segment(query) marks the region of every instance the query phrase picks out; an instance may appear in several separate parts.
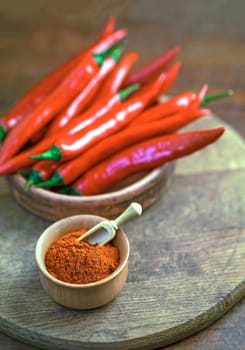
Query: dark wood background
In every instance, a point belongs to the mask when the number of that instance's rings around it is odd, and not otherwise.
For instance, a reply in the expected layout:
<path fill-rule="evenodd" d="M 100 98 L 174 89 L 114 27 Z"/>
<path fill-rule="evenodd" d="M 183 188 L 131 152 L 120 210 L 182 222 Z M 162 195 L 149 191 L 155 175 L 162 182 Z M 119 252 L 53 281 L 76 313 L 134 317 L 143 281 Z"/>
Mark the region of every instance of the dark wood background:
<path fill-rule="evenodd" d="M 102 1 L 64 0 L 9 0 L 0 2 L 0 113 L 6 112 L 13 102 L 43 75 L 94 39 L 108 16 L 113 13 L 118 17 L 118 27 L 126 26 L 129 30 L 128 48 L 135 48 L 140 54 L 140 63 L 145 62 L 170 47 L 180 45 L 182 49 L 180 56 L 182 67 L 180 75 L 170 92 L 174 94 L 191 89 L 198 90 L 203 83 L 209 83 L 209 93 L 214 93 L 231 87 L 235 93 L 233 97 L 212 104 L 211 110 L 245 136 L 245 6 L 244 0 L 187 0 L 183 1 L 171 0 L 143 0 L 129 1 L 106 0 Z M 243 349 L 245 338 L 245 302 L 241 302 L 220 320 L 207 329 L 178 344 L 167 347 L 171 350 L 188 349 L 192 350 L 201 349 Z M 17 350 L 30 350 L 35 348 L 18 342 L 2 334 L 0 334 L 0 349 Z"/>

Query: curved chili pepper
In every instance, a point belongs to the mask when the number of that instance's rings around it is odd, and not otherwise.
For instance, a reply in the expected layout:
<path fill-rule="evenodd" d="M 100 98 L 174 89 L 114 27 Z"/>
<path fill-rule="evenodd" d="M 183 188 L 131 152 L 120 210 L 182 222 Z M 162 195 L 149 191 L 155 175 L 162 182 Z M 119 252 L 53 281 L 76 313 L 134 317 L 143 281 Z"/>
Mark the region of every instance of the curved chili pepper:
<path fill-rule="evenodd" d="M 120 60 L 118 64 L 114 69 L 111 74 L 107 77 L 105 83 L 104 81 L 102 88 L 102 92 L 99 94 L 102 98 L 107 95 L 111 95 L 117 93 L 123 84 L 130 70 L 133 65 L 137 60 L 139 56 L 136 52 L 129 52 L 124 55 Z"/>
<path fill-rule="evenodd" d="M 112 135 L 96 144 L 95 146 L 90 148 L 79 156 L 58 166 L 56 171 L 50 179 L 44 182 L 44 180 L 37 182 L 37 187 L 50 187 L 68 185 L 72 183 L 77 178 L 83 174 L 96 164 L 97 164 L 113 154 L 131 145 L 156 136 L 174 132 L 202 116 L 207 115 L 207 110 L 194 110 L 190 109 L 184 113 L 177 113 L 176 115 L 160 120 L 154 121 L 148 124 L 140 124 L 132 126 L 131 125 L 115 134 Z"/>
<path fill-rule="evenodd" d="M 169 50 L 165 53 L 156 58 L 142 67 L 141 67 L 136 71 L 129 75 L 125 82 L 125 86 L 137 82 L 141 83 L 145 83 L 161 72 L 165 66 L 169 63 L 177 56 L 180 51 L 180 47 L 178 46 Z"/>
<path fill-rule="evenodd" d="M 56 170 L 58 165 L 57 162 L 50 160 L 41 160 L 34 164 L 32 168 L 31 172 L 25 185 L 25 190 L 28 190 L 30 186 L 36 183 L 37 183 L 48 180 L 53 174 L 55 170 Z"/>
<path fill-rule="evenodd" d="M 107 115 L 97 120 L 91 125 L 80 131 L 66 136 L 62 138 L 58 138 L 50 150 L 42 154 L 32 156 L 33 159 L 44 159 L 63 160 L 67 160 L 75 157 L 102 139 L 114 133 L 129 124 L 158 94 L 160 89 L 166 78 L 166 74 L 161 74 L 153 83 L 149 84 L 151 86 L 147 89 L 144 89 L 144 93 L 139 96 L 133 97 L 124 103 L 126 104 L 118 110 L 113 112 L 111 116 Z"/>
<path fill-rule="evenodd" d="M 122 47 L 117 47 L 110 53 L 103 63 L 101 69 L 97 73 L 88 83 L 84 88 L 78 95 L 69 105 L 69 106 L 56 117 L 49 127 L 47 135 L 49 135 L 68 124 L 72 118 L 80 113 L 82 113 L 91 101 L 100 87 L 106 77 L 112 70 L 115 66 L 121 55 L 122 51 Z"/>
<path fill-rule="evenodd" d="M 46 98 L 46 97 L 57 85 L 65 76 L 81 59 L 88 51 L 93 49 L 98 43 L 113 33 L 114 29 L 115 21 L 115 17 L 111 16 L 108 20 L 99 37 L 95 43 L 91 47 L 84 49 L 80 51 L 46 76 L 23 95 L 23 97 L 19 99 L 7 114 L 3 116 L 0 120 L 0 142 L 4 139 L 9 130 L 19 123 L 30 111 L 42 101 Z"/>
<path fill-rule="evenodd" d="M 5 175 L 16 172 L 22 168 L 32 165 L 36 160 L 29 158 L 34 154 L 40 153 L 45 151 L 51 147 L 54 143 L 57 138 L 67 135 L 73 134 L 77 130 L 79 126 L 82 127 L 79 117 L 75 118 L 77 119 L 71 121 L 69 124 L 59 131 L 45 138 L 37 144 L 27 149 L 16 156 L 7 161 L 0 165 L 0 175 Z M 96 118 L 99 118 L 109 113 L 115 107 L 122 104 L 122 101 L 126 99 L 132 93 L 139 88 L 139 84 L 135 84 L 118 92 L 118 94 L 107 99 L 107 103 L 96 106 L 96 108 L 90 109 L 90 112 L 86 118 L 84 122 L 87 126 L 86 121 L 94 122 Z"/>
<path fill-rule="evenodd" d="M 11 131 L 6 139 L 0 152 L 0 163 L 5 161 L 18 152 L 25 143 L 29 140 L 31 136 L 50 122 L 54 116 L 62 110 L 79 92 L 87 83 L 90 78 L 95 75 L 104 59 L 108 54 L 108 47 L 105 52 L 100 51 L 100 53 L 88 54 L 79 63 L 68 75 L 48 96 L 45 100 L 41 103 L 30 113 L 14 128 Z M 123 30 L 113 33 L 111 37 L 105 39 L 102 43 L 98 44 L 99 48 L 104 47 L 109 43 L 113 42 L 113 46 L 119 39 L 125 38 L 126 32 Z"/>
<path fill-rule="evenodd" d="M 88 195 L 98 194 L 103 192 L 107 189 L 133 174 L 160 166 L 166 163 L 188 155 L 205 147 L 219 138 L 223 133 L 225 129 L 222 127 L 205 130 L 192 131 L 178 134 L 170 134 L 163 136 L 153 138 L 134 145 L 127 148 L 109 158 L 92 168 L 84 175 L 76 181 L 71 187 L 79 193 L 79 194 Z"/>

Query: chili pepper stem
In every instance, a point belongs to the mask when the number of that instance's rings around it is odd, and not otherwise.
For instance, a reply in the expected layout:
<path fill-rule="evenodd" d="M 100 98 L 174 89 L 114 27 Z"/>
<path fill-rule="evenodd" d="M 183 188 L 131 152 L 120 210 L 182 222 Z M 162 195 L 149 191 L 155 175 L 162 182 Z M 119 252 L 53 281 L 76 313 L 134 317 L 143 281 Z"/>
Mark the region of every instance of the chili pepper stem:
<path fill-rule="evenodd" d="M 140 84 L 136 83 L 124 89 L 119 91 L 118 94 L 121 101 L 123 101 L 131 94 L 136 91 L 140 88 Z"/>
<path fill-rule="evenodd" d="M 51 179 L 47 180 L 48 181 L 40 182 L 36 183 L 36 187 L 45 187 L 45 188 L 57 186 L 64 186 L 63 179 L 58 172 L 55 172 Z"/>
<path fill-rule="evenodd" d="M 221 98 L 232 96 L 234 93 L 232 89 L 229 89 L 225 91 L 217 94 L 211 95 L 206 95 L 203 99 L 201 105 L 201 107 L 203 107 L 208 103 Z"/>
<path fill-rule="evenodd" d="M 0 142 L 2 142 L 5 138 L 7 133 L 5 129 L 1 124 L 0 127 Z"/>
<path fill-rule="evenodd" d="M 42 179 L 39 172 L 40 171 L 32 170 L 24 187 L 24 190 L 27 191 L 30 187 L 31 186 L 34 184 L 38 183 L 42 181 Z"/>
<path fill-rule="evenodd" d="M 114 60 L 114 61 L 118 62 L 121 57 L 122 53 L 123 50 L 121 46 L 116 47 L 113 51 L 111 51 L 109 56 L 111 56 Z"/>
<path fill-rule="evenodd" d="M 61 194 L 73 195 L 80 196 L 81 194 L 77 189 L 69 187 L 70 186 L 65 186 L 58 191 Z"/>
<path fill-rule="evenodd" d="M 62 159 L 62 155 L 60 150 L 57 146 L 53 145 L 49 150 L 43 153 L 36 155 L 34 155 L 30 156 L 30 159 L 41 160 L 45 160 L 43 159 L 50 160 L 56 160 L 58 161 Z"/>
<path fill-rule="evenodd" d="M 124 42 L 122 41 L 114 45 L 108 49 L 102 52 L 97 53 L 93 53 L 93 56 L 96 61 L 100 67 L 102 65 L 106 57 L 110 56 L 114 58 L 116 62 L 117 61 L 118 61 L 122 53 Z"/>

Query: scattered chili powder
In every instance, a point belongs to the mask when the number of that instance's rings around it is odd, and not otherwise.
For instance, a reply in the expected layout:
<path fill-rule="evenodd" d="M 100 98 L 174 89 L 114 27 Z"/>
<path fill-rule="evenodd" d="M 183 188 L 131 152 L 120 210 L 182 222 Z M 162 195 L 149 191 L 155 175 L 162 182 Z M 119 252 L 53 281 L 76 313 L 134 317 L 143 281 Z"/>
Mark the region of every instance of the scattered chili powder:
<path fill-rule="evenodd" d="M 55 278 L 65 282 L 77 284 L 84 284 L 94 282 L 103 279 L 112 273 L 119 265 L 119 249 L 110 243 L 103 246 L 96 245 L 92 245 L 84 241 L 76 241 L 77 238 L 87 231 L 85 229 L 79 230 L 81 231 L 68 233 L 52 244 L 46 252 L 45 261 L 48 272 Z"/>

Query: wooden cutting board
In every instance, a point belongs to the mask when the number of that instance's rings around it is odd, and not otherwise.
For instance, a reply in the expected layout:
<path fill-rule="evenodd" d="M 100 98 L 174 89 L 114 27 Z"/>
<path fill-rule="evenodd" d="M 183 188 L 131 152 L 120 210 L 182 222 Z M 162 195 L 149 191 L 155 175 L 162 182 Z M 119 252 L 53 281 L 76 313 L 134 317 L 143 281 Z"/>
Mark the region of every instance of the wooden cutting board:
<path fill-rule="evenodd" d="M 116 299 L 104 307 L 88 311 L 78 311 L 65 308 L 54 303 L 45 293 L 40 285 L 38 273 L 34 258 L 34 246 L 40 234 L 50 223 L 34 216 L 18 206 L 11 197 L 4 179 L 0 179 L 0 220 L 1 224 L 0 269 L 0 330 L 21 341 L 46 349 L 152 349 L 178 341 L 198 331 L 218 319 L 245 295 L 245 146 L 243 140 L 228 126 L 225 134 L 219 141 L 203 150 L 177 162 L 175 173 L 172 183 L 159 201 L 145 211 L 143 216 L 123 225 L 130 241 L 131 249 L 129 265 L 129 277 L 125 287 Z M 223 124 L 219 119 L 211 117 L 197 123 L 192 127 L 199 128 L 214 127 Z"/>

